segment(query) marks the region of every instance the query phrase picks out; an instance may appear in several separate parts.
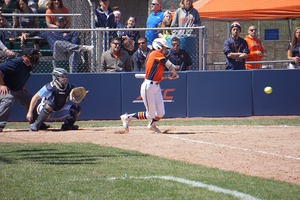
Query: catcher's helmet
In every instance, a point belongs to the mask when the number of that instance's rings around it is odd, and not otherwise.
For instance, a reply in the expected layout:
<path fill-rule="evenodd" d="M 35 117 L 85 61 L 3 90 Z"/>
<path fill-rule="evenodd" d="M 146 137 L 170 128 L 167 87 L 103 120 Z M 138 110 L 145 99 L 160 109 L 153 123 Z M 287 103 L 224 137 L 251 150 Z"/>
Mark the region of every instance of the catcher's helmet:
<path fill-rule="evenodd" d="M 66 79 L 65 83 L 63 83 L 59 80 L 59 76 L 68 76 L 68 72 L 65 69 L 61 68 L 55 68 L 52 73 L 52 78 L 54 83 L 57 88 L 61 90 L 65 90 L 67 86 L 68 82 L 68 79 Z"/>
<path fill-rule="evenodd" d="M 169 50 L 170 48 L 168 45 L 168 44 L 167 40 L 166 40 L 162 38 L 157 38 L 153 41 L 152 45 L 155 50 L 161 51 L 163 48 L 163 47 L 167 47 Z"/>

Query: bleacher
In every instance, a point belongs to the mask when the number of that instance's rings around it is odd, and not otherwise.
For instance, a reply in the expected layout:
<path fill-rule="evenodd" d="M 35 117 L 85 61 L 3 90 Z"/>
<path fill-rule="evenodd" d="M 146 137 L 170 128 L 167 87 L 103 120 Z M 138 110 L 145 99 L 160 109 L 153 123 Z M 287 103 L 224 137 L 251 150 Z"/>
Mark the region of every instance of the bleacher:
<path fill-rule="evenodd" d="M 40 60 L 40 61 L 39 65 L 34 68 L 33 72 L 36 73 L 51 73 L 53 68 L 52 61 L 53 59 L 51 50 L 46 40 L 41 40 L 40 48 L 40 52 L 41 52 L 43 56 Z M 13 47 L 12 48 L 9 41 L 7 37 L 6 40 L 6 46 L 11 50 L 15 52 L 21 53 L 22 51 L 20 47 L 20 40 L 16 40 L 13 45 Z M 4 9 L 0 9 L 2 13 L 12 13 L 14 9 L 15 3 L 16 5 L 16 0 L 12 0 L 12 1 L 8 8 Z M 38 22 L 39 20 L 39 28 L 47 28 L 45 17 L 39 17 Z M 41 14 L 45 14 L 46 10 L 46 9 L 37 8 L 37 12 Z M 33 47 L 33 45 L 32 40 L 28 40 L 27 43 L 27 47 Z M 5 17 L 9 23 L 13 24 L 13 21 L 11 16 L 7 17 Z"/>

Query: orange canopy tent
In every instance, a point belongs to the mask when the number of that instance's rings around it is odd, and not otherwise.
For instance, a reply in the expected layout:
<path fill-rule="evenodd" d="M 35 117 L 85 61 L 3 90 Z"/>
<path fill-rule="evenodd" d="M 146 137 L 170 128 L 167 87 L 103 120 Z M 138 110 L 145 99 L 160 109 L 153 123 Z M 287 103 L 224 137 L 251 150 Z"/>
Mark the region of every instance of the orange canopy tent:
<path fill-rule="evenodd" d="M 198 10 L 201 20 L 226 21 L 249 21 L 253 20 L 258 21 L 272 20 L 295 19 L 300 17 L 300 0 L 199 0 L 193 3 L 194 8 Z"/>

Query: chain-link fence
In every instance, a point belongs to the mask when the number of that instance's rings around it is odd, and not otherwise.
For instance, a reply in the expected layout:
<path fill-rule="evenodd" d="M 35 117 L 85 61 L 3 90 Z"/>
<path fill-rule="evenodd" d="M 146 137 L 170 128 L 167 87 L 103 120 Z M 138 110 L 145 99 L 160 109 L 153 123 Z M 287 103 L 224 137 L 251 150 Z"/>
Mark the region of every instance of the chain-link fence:
<path fill-rule="evenodd" d="M 110 48 L 110 32 L 116 32 L 116 30 L 102 29 L 94 29 L 94 18 L 95 4 L 89 0 L 64 0 L 64 6 L 69 9 L 72 24 L 71 27 L 78 35 L 78 45 L 82 45 L 95 46 L 94 50 L 85 50 L 81 51 L 75 55 L 73 60 L 71 55 L 64 51 L 70 51 L 70 47 L 66 45 L 62 48 L 63 45 L 56 45 L 61 48 L 62 53 L 55 54 L 55 59 L 51 46 L 46 39 L 38 38 L 29 38 L 26 46 L 33 46 L 34 41 L 38 41 L 40 45 L 40 50 L 44 56 L 41 58 L 41 62 L 33 71 L 37 73 L 47 73 L 52 71 L 53 67 L 63 67 L 67 69 L 71 72 L 84 72 L 82 73 L 98 72 L 102 53 Z M 175 36 L 179 38 L 181 44 L 180 48 L 186 50 L 189 54 L 192 60 L 191 70 L 223 70 L 224 66 L 225 56 L 222 51 L 224 41 L 229 37 L 228 29 L 230 22 L 208 22 L 204 21 L 202 24 L 207 28 L 194 28 L 193 33 L 174 34 L 166 38 L 171 46 L 170 39 Z M 259 31 L 258 37 L 261 41 L 265 51 L 265 55 L 262 61 L 271 61 L 264 67 L 276 69 L 281 68 L 286 68 L 289 62 L 283 62 L 286 58 L 287 47 L 290 40 L 288 25 L 288 21 L 264 21 L 262 22 L 253 21 L 249 22 L 240 22 L 242 28 L 241 37 L 244 38 L 247 34 L 247 30 L 250 25 L 256 25 Z M 264 40 L 264 29 L 279 29 L 279 40 L 274 41 Z M 134 30 L 139 31 L 141 36 L 144 36 L 146 30 L 160 30 L 158 29 L 151 29 L 142 28 Z M 14 45 L 16 48 L 12 51 L 21 52 L 18 48 L 20 41 L 16 41 Z M 47 29 L 37 30 L 41 33 L 47 31 L 52 32 L 55 30 Z M 40 15 L 38 19 L 44 19 L 46 15 Z M 174 28 L 164 28 L 164 30 L 170 30 L 174 31 Z M 11 48 L 8 42 L 6 47 Z M 299 23 L 294 25 L 299 27 Z M 81 46 L 76 48 L 82 49 Z M 65 31 L 70 32 L 70 30 Z"/>
<path fill-rule="evenodd" d="M 180 49 L 186 51 L 190 57 L 192 63 L 190 66 L 192 70 L 202 70 L 205 62 L 205 42 L 206 34 L 205 27 L 193 27 L 185 28 L 180 28 L 139 28 L 129 29 L 133 32 L 141 36 L 145 36 L 145 31 L 153 31 L 168 30 L 174 34 L 163 37 L 168 41 L 169 47 L 172 47 L 171 42 L 172 38 L 177 37 L 180 41 Z M 116 32 L 126 33 L 130 30 L 128 29 L 121 28 L 123 29 L 98 29 L 96 41 L 97 47 L 97 53 L 96 58 L 98 66 L 102 65 L 101 64 L 101 56 L 104 52 L 109 50 L 111 48 L 110 44 L 111 39 L 117 34 Z M 124 36 L 120 36 L 122 41 L 121 49 L 127 51 L 131 56 L 132 54 L 126 48 L 125 42 L 129 42 L 125 39 L 127 35 L 122 35 Z M 138 49 L 138 42 L 136 38 L 135 42 L 129 33 L 127 36 L 132 39 L 134 43 L 135 49 Z M 181 65 L 180 57 L 176 59 Z M 175 60 L 174 64 L 178 65 Z M 132 70 L 135 66 L 131 66 Z M 178 55 L 179 56 L 183 56 L 182 54 Z M 152 41 L 148 41 L 149 43 Z M 132 60 L 131 63 L 133 65 Z"/>
<path fill-rule="evenodd" d="M 264 56 L 262 59 L 262 67 L 276 69 L 287 68 L 289 62 L 284 62 L 284 60 L 287 60 L 287 49 L 290 42 L 289 20 L 283 20 L 277 21 L 250 21 L 240 22 L 242 31 L 241 30 L 240 37 L 245 38 L 248 33 L 248 28 L 253 25 L 257 27 L 257 38 L 261 40 L 264 51 Z M 214 22 L 204 21 L 202 25 L 206 26 L 208 34 L 207 35 L 207 54 L 207 63 L 206 70 L 224 70 L 226 66 L 222 64 L 225 60 L 225 56 L 222 50 L 224 45 L 225 40 L 232 36 L 231 35 L 228 30 L 232 22 Z M 279 36 L 278 40 L 265 40 L 265 29 L 279 29 Z M 293 25 L 297 27 L 300 23 L 298 23 Z"/>

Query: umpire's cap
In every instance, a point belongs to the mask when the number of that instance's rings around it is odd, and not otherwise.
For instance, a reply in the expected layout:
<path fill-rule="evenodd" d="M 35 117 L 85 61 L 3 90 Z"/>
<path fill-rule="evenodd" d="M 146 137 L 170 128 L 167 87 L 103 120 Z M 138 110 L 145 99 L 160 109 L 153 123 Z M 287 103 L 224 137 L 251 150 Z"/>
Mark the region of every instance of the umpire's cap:
<path fill-rule="evenodd" d="M 42 55 L 39 50 L 29 47 L 30 48 L 25 48 L 22 52 L 23 55 L 37 55 L 42 56 Z"/>

